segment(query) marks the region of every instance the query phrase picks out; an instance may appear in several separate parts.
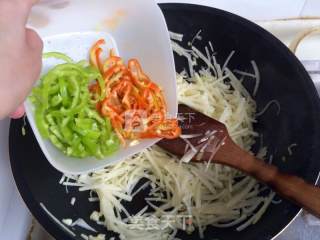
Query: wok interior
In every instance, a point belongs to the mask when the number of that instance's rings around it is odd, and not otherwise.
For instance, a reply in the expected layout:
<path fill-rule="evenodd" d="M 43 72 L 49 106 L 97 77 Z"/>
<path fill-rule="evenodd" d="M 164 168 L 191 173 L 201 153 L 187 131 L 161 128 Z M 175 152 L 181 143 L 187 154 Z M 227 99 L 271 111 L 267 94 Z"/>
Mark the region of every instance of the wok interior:
<path fill-rule="evenodd" d="M 281 103 L 281 113 L 277 117 L 277 109 L 272 107 L 258 119 L 258 123 L 254 125 L 256 131 L 263 135 L 263 144 L 268 147 L 268 153 L 273 155 L 273 164 L 277 165 L 282 171 L 300 176 L 310 182 L 315 183 L 319 170 L 319 163 L 316 159 L 317 154 L 316 149 L 319 144 L 317 137 L 320 133 L 315 124 L 320 115 L 316 111 L 318 103 L 313 100 L 317 95 L 314 87 L 308 75 L 295 57 L 277 40 L 257 26 L 231 14 L 208 8 L 196 6 L 179 6 L 179 9 L 173 9 L 172 5 L 165 5 L 164 12 L 170 31 L 184 34 L 186 41 L 183 45 L 187 48 L 187 42 L 201 29 L 202 40 L 196 42 L 198 48 L 203 49 L 210 40 L 217 54 L 217 62 L 223 64 L 232 50 L 236 51 L 228 65 L 231 70 L 237 69 L 250 72 L 254 72 L 249 61 L 253 60 L 257 63 L 261 77 L 260 86 L 255 100 L 257 104 L 257 111 L 262 110 L 268 102 L 275 99 Z M 270 205 L 267 211 L 260 221 L 254 225 L 241 232 L 237 232 L 231 228 L 226 229 L 208 228 L 206 234 L 208 240 L 212 235 L 219 239 L 269 239 L 282 230 L 300 210 L 297 206 L 284 200 L 280 205 Z M 184 58 L 175 56 L 175 61 L 177 73 L 188 67 Z M 243 83 L 251 94 L 255 83 L 253 79 L 247 79 Z M 288 146 L 294 143 L 298 144 L 292 156 L 288 156 Z M 252 151 L 257 151 L 260 142 L 258 138 Z M 283 161 L 282 156 L 286 156 L 286 161 Z M 192 239 L 197 239 L 196 233 Z"/>

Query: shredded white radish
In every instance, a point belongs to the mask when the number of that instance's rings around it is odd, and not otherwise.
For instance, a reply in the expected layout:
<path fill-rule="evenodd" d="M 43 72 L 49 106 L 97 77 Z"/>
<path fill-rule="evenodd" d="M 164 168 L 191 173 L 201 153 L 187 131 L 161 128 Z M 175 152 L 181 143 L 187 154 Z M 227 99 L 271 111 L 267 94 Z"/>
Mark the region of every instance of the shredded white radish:
<path fill-rule="evenodd" d="M 96 230 L 83 220 L 83 219 L 80 218 L 70 224 L 70 226 L 75 227 L 73 226 L 78 226 L 86 230 L 94 232 L 98 232 Z"/>
<path fill-rule="evenodd" d="M 181 134 L 180 137 L 181 138 L 185 139 L 189 139 L 199 137 L 203 135 L 201 134 L 193 134 L 185 135 Z"/>
<path fill-rule="evenodd" d="M 189 68 L 190 74 L 190 76 L 194 76 L 194 72 L 193 68 L 194 62 L 192 59 L 192 55 L 189 53 L 191 52 L 183 48 L 178 44 L 176 42 L 172 41 L 171 44 L 173 49 L 178 55 L 186 57 L 186 58 L 188 61 Z"/>
<path fill-rule="evenodd" d="M 62 184 L 65 180 L 66 176 L 63 174 L 59 182 L 59 184 Z"/>
<path fill-rule="evenodd" d="M 291 144 L 288 148 L 288 152 L 289 156 L 292 156 L 293 152 L 293 150 L 292 149 L 298 146 L 296 143 Z"/>
<path fill-rule="evenodd" d="M 234 49 L 229 55 L 226 60 L 224 64 L 223 63 L 222 71 L 226 70 L 225 69 L 228 65 L 228 64 L 235 52 Z"/>
<path fill-rule="evenodd" d="M 90 219 L 105 226 L 109 230 L 119 233 L 121 239 L 131 240 L 146 239 L 156 239 L 163 240 L 174 239 L 179 229 L 191 233 L 197 230 L 201 239 L 205 236 L 205 231 L 208 226 L 225 227 L 236 227 L 239 231 L 257 222 L 268 208 L 275 194 L 254 179 L 232 168 L 218 164 L 194 163 L 188 162 L 210 141 L 214 144 L 222 144 L 214 139 L 214 132 L 208 132 L 198 144 L 203 144 L 198 150 L 188 139 L 200 136 L 183 134 L 182 138 L 187 144 L 184 157 L 180 158 L 172 156 L 156 145 L 125 160 L 92 173 L 72 177 L 75 182 L 63 183 L 68 186 L 78 186 L 80 191 L 93 191 L 98 195 L 100 209 L 91 214 Z M 258 134 L 253 129 L 256 113 L 256 103 L 237 77 L 227 66 L 234 52 L 231 53 L 222 66 L 217 63 L 211 42 L 205 49 L 205 54 L 191 44 L 190 49 L 186 49 L 173 41 L 172 45 L 175 52 L 188 60 L 190 76 L 184 71 L 177 75 L 178 101 L 224 123 L 228 130 L 232 139 L 242 148 L 249 152 Z M 147 187 L 151 189 L 145 197 L 147 205 L 134 215 L 130 215 L 125 206 L 126 201 L 135 201 L 134 196 Z M 255 73 L 251 76 L 256 79 L 253 95 L 257 93 L 260 82 L 260 76 L 256 63 L 251 61 Z M 204 62 L 206 67 L 197 72 L 193 68 L 200 61 Z M 267 149 L 262 146 L 257 156 L 263 159 L 267 154 Z M 179 41 L 184 36 L 171 33 L 172 39 Z M 265 197 L 261 196 L 261 192 L 269 191 Z M 200 39 L 200 33 L 193 39 Z M 137 184 L 147 181 L 141 186 Z M 94 198 L 91 194 L 89 199 Z"/>
<path fill-rule="evenodd" d="M 61 227 L 61 228 L 72 236 L 74 237 L 77 235 L 67 227 L 59 220 L 49 211 L 43 203 L 40 203 L 41 208 L 45 211 L 52 220 Z"/>
<path fill-rule="evenodd" d="M 63 218 L 62 223 L 68 226 L 71 226 L 73 222 L 72 219 L 64 219 Z"/>
<path fill-rule="evenodd" d="M 278 200 L 273 199 L 272 202 L 272 203 L 276 205 L 282 203 L 282 199 L 278 199 Z"/>
<path fill-rule="evenodd" d="M 271 106 L 273 104 L 277 107 L 277 111 L 276 114 L 279 115 L 281 110 L 281 108 L 280 103 L 276 100 L 273 100 L 269 101 L 266 105 L 261 111 L 256 114 L 257 118 L 258 117 L 264 114 Z"/>
<path fill-rule="evenodd" d="M 88 240 L 90 238 L 88 236 L 82 233 L 80 236 L 85 240 Z"/>
<path fill-rule="evenodd" d="M 98 234 L 97 236 L 93 236 L 91 235 L 87 236 L 83 234 L 81 236 L 86 240 L 106 240 L 106 236 L 103 234 Z"/>
<path fill-rule="evenodd" d="M 188 45 L 191 46 L 194 44 L 195 40 L 200 40 L 201 42 L 202 38 L 201 36 L 202 30 L 200 29 L 196 34 L 191 41 L 192 42 L 188 42 Z"/>
<path fill-rule="evenodd" d="M 169 31 L 170 36 L 171 40 L 175 40 L 181 42 L 183 39 L 183 34 L 181 34 Z"/>
<path fill-rule="evenodd" d="M 76 198 L 74 197 L 72 197 L 70 201 L 70 203 L 73 207 L 76 201 Z"/>
<path fill-rule="evenodd" d="M 191 148 L 191 149 L 187 151 L 181 159 L 180 161 L 184 163 L 188 163 L 197 155 L 198 151 L 194 149 Z"/>
<path fill-rule="evenodd" d="M 250 77 L 255 79 L 256 77 L 254 74 L 246 72 L 236 69 L 232 72 L 239 74 L 243 76 Z"/>
<path fill-rule="evenodd" d="M 268 164 L 272 164 L 273 160 L 273 156 L 272 153 L 269 157 Z"/>
<path fill-rule="evenodd" d="M 260 73 L 257 65 L 255 61 L 252 60 L 251 63 L 255 73 L 256 78 L 256 82 L 253 92 L 253 96 L 256 96 L 259 86 L 260 82 Z"/>

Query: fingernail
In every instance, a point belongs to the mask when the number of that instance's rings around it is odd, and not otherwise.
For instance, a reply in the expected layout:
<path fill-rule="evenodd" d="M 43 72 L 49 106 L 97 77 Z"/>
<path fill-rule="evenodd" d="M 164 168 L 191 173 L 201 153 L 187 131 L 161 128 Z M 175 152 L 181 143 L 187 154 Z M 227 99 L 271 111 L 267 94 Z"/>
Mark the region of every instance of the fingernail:
<path fill-rule="evenodd" d="M 23 105 L 19 106 L 17 110 L 8 116 L 11 118 L 14 119 L 18 119 L 23 117 L 25 113 L 25 110 Z"/>

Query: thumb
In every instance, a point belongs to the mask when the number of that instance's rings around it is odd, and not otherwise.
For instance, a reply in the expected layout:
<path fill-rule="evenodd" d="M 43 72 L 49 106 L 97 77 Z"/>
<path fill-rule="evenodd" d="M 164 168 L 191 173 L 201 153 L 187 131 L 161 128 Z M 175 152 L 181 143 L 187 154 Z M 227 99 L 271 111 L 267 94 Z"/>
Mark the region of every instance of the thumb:
<path fill-rule="evenodd" d="M 26 40 L 29 47 L 34 51 L 37 51 L 34 53 L 41 56 L 43 47 L 43 43 L 40 37 L 37 32 L 32 29 L 27 28 L 26 31 Z"/>
<path fill-rule="evenodd" d="M 42 57 L 43 43 L 41 39 L 37 33 L 33 30 L 28 28 L 24 31 L 26 31 L 25 35 L 26 37 L 26 46 L 27 50 L 25 53 L 29 59 L 26 63 L 25 61 L 26 66 L 25 71 L 26 69 L 28 76 L 29 74 L 29 82 L 30 86 L 34 84 L 32 83 L 37 80 L 40 74 L 42 65 Z"/>

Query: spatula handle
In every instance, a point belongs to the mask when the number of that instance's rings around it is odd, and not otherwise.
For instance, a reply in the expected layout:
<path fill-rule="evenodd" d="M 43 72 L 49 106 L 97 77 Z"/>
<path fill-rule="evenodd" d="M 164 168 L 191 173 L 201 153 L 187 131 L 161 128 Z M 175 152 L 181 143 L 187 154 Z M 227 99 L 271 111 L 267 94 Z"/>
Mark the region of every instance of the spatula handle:
<path fill-rule="evenodd" d="M 320 217 L 320 188 L 313 185 L 309 184 L 302 179 L 296 176 L 285 174 L 280 172 L 277 167 L 268 164 L 261 160 L 256 158 L 249 153 L 239 148 L 236 144 L 232 143 L 232 145 L 228 147 L 229 151 L 225 154 L 232 154 L 227 157 L 232 157 L 233 159 L 228 165 L 232 166 L 252 176 L 258 180 L 265 183 L 270 186 L 273 190 L 283 197 L 296 203 L 315 216 Z"/>

